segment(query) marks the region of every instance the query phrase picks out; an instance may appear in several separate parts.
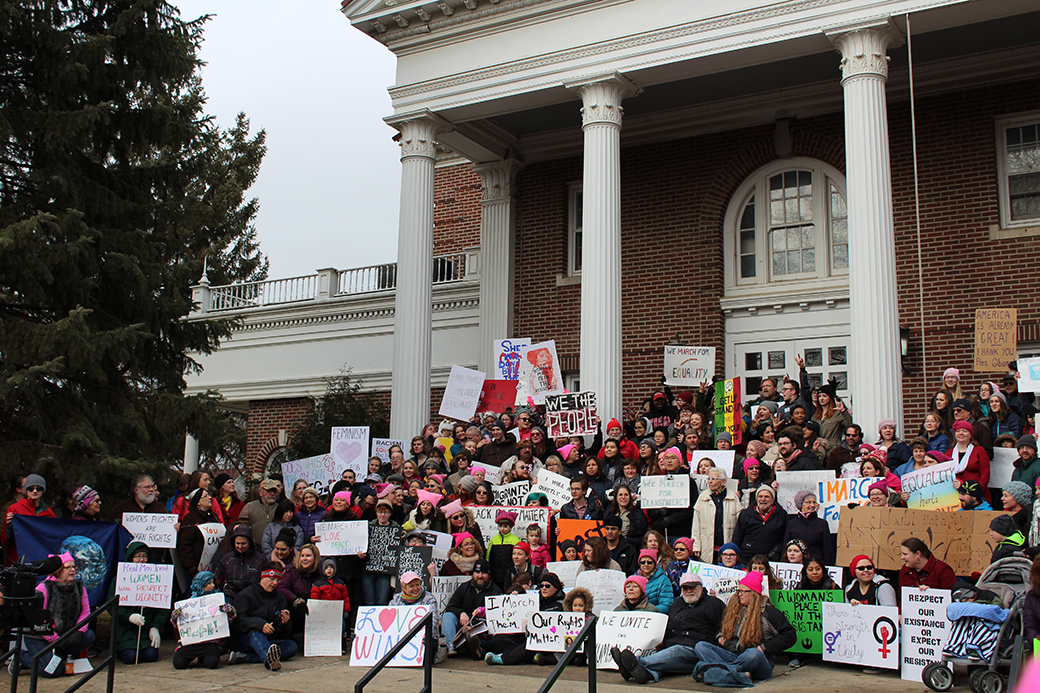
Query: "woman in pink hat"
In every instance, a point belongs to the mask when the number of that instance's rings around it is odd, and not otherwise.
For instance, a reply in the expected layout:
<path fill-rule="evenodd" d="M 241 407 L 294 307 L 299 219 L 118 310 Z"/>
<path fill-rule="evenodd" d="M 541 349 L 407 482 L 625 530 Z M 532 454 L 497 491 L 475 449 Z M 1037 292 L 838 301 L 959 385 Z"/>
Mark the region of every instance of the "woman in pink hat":
<path fill-rule="evenodd" d="M 667 613 L 675 597 L 673 586 L 666 573 L 658 563 L 658 550 L 652 549 L 642 549 L 639 553 L 637 575 L 643 577 L 646 582 L 643 589 L 648 599 L 660 613 Z"/>
<path fill-rule="evenodd" d="M 422 529 L 443 532 L 446 528 L 444 520 L 438 515 L 437 506 L 445 498 L 441 494 L 419 488 L 416 492 L 418 502 L 415 508 L 409 513 L 407 521 L 402 526 L 403 530 Z"/>
<path fill-rule="evenodd" d="M 49 611 L 54 621 L 54 634 L 41 637 L 25 637 L 20 655 L 22 667 L 30 671 L 33 656 L 38 653 L 91 612 L 84 584 L 77 579 L 76 561 L 72 555 L 67 552 L 60 555 L 62 566 L 36 586 L 36 591 L 42 595 L 42 608 Z M 84 624 L 70 638 L 53 650 L 53 655 L 42 657 L 38 665 L 38 674 L 51 679 L 65 675 L 65 659 L 91 647 L 96 639 L 94 632 L 89 629 L 89 624 Z"/>
<path fill-rule="evenodd" d="M 654 604 L 649 601 L 646 591 L 648 581 L 646 577 L 639 574 L 628 577 L 624 584 L 624 598 L 614 611 L 640 611 L 658 613 L 659 609 Z"/>

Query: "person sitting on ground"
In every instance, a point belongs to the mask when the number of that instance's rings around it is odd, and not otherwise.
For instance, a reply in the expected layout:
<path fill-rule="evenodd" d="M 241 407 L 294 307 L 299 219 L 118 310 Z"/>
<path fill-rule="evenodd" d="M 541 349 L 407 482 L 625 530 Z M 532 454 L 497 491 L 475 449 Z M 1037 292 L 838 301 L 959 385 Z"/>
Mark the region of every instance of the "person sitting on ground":
<path fill-rule="evenodd" d="M 187 668 L 198 658 L 199 663 L 210 669 L 218 669 L 225 648 L 223 642 L 224 638 L 215 638 L 186 645 L 181 644 L 179 640 L 173 655 L 172 662 L 175 669 L 182 670 Z M 200 571 L 195 576 L 190 586 L 190 598 L 194 599 L 218 592 L 213 579 L 213 573 L 206 571 Z M 236 613 L 233 606 L 223 602 L 218 608 L 227 614 L 229 624 L 233 623 Z M 171 621 L 175 628 L 179 625 L 180 609 L 175 609 L 171 614 Z"/>
<path fill-rule="evenodd" d="M 627 577 L 623 587 L 624 597 L 614 611 L 642 611 L 654 613 L 659 612 L 656 606 L 650 602 L 646 594 L 647 578 L 639 574 Z"/>
<path fill-rule="evenodd" d="M 929 588 L 951 589 L 957 579 L 955 574 L 950 566 L 934 557 L 925 543 L 916 537 L 909 537 L 902 542 L 900 548 L 900 555 L 903 565 L 900 570 L 899 579 L 900 587 L 915 587 L 923 590 Z"/>
<path fill-rule="evenodd" d="M 135 608 L 125 607 L 118 610 L 119 627 L 117 631 L 115 650 L 125 665 L 158 661 L 161 640 L 160 630 L 169 613 L 167 609 L 148 607 Z M 143 542 L 131 541 L 125 555 L 125 562 L 138 564 L 149 563 L 149 549 Z M 113 580 L 109 597 L 114 596 L 116 581 Z"/>
<path fill-rule="evenodd" d="M 658 551 L 653 549 L 642 549 L 639 553 L 637 575 L 645 578 L 646 583 L 643 589 L 650 603 L 655 606 L 657 611 L 661 613 L 667 613 L 675 597 L 671 582 L 664 571 L 658 564 Z"/>
<path fill-rule="evenodd" d="M 899 605 L 895 590 L 887 579 L 877 574 L 875 564 L 870 557 L 863 555 L 858 555 L 851 562 L 849 567 L 853 580 L 845 592 L 847 602 L 853 605 L 891 606 L 895 607 Z"/>
<path fill-rule="evenodd" d="M 289 604 L 277 588 L 284 573 L 279 563 L 271 561 L 264 564 L 257 580 L 238 593 L 234 603 L 237 615 L 231 642 L 232 651 L 229 657 L 229 664 L 262 662 L 267 670 L 276 671 L 281 668 L 281 662 L 292 658 L 297 652 L 297 644 L 291 637 L 291 632 Z"/>
<path fill-rule="evenodd" d="M 703 587 L 700 576 L 692 573 L 685 573 L 680 580 L 681 596 L 673 602 L 668 614 L 668 620 L 664 638 L 657 651 L 647 656 L 637 657 L 630 649 L 622 650 L 612 646 L 610 653 L 625 680 L 634 680 L 640 684 L 659 681 L 662 674 L 689 674 L 699 660 L 694 649 L 699 642 L 712 642 L 722 626 L 725 605 L 716 597 L 709 595 Z"/>
<path fill-rule="evenodd" d="M 513 634 L 494 635 L 485 647 L 488 651 L 485 657 L 486 663 L 494 665 L 509 665 L 520 664 L 526 661 L 536 661 L 537 655 L 527 649 L 527 639 L 525 633 Z M 564 595 L 562 582 L 556 574 L 544 571 L 538 584 L 539 602 L 538 612 L 555 611 L 561 611 L 563 607 L 562 600 Z"/>
<path fill-rule="evenodd" d="M 449 656 L 457 654 L 455 638 L 461 629 L 465 634 L 465 643 L 473 659 L 482 659 L 481 643 L 478 636 L 472 633 L 470 627 L 470 622 L 484 614 L 485 597 L 503 594 L 500 588 L 492 582 L 489 563 L 483 558 L 475 563 L 471 579 L 458 587 L 449 600 L 441 621 L 441 628 L 446 640 Z"/>

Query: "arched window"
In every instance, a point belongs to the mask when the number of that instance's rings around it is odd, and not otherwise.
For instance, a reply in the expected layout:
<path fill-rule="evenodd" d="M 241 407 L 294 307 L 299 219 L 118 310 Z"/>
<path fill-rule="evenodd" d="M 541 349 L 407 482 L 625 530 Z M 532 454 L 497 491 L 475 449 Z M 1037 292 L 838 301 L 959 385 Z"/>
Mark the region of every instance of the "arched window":
<path fill-rule="evenodd" d="M 759 293 L 765 288 L 771 292 L 804 291 L 807 284 L 825 286 L 846 285 L 849 262 L 847 211 L 845 200 L 845 179 L 836 169 L 820 161 L 806 158 L 795 158 L 773 162 L 752 174 L 739 188 L 730 203 L 725 220 L 726 294 Z"/>

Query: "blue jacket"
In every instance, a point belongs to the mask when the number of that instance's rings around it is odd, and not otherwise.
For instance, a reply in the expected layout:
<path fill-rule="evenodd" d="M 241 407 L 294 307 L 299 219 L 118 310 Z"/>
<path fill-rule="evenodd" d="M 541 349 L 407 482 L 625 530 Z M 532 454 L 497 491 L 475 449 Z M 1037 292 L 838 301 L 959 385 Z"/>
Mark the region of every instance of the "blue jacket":
<path fill-rule="evenodd" d="M 650 603 L 654 604 L 660 613 L 667 614 L 675 598 L 671 581 L 663 569 L 658 566 L 654 574 L 649 578 L 646 589 L 646 595 Z"/>

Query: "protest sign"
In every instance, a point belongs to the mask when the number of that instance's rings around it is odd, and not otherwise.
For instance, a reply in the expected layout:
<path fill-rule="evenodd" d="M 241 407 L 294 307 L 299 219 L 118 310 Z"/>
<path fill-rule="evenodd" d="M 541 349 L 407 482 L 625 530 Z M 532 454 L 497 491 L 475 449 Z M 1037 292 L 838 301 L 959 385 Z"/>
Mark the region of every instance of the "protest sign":
<path fill-rule="evenodd" d="M 368 526 L 367 558 L 365 568 L 367 572 L 396 575 L 398 555 L 396 550 L 400 547 L 403 533 L 400 527 L 396 525 L 381 526 L 377 524 Z"/>
<path fill-rule="evenodd" d="M 575 587 L 575 583 L 578 570 L 581 565 L 581 560 L 576 560 L 572 561 L 551 561 L 546 563 L 545 571 L 554 573 L 559 577 L 564 587 L 564 591 L 568 592 Z"/>
<path fill-rule="evenodd" d="M 477 476 L 474 472 L 478 470 L 482 470 L 483 476 L 483 480 L 486 481 L 493 486 L 500 484 L 502 474 L 500 466 L 485 466 L 478 464 L 472 464 L 470 468 L 472 475 Z"/>
<path fill-rule="evenodd" d="M 322 556 L 336 556 L 351 555 L 367 551 L 368 543 L 368 522 L 359 520 L 357 521 L 329 522 L 316 522 L 315 527 L 315 532 L 320 538 L 319 546 Z"/>
<path fill-rule="evenodd" d="M 584 435 L 594 435 L 598 429 L 596 393 L 589 391 L 552 395 L 546 395 L 545 400 L 545 418 L 546 426 L 550 438 L 566 437 Z"/>
<path fill-rule="evenodd" d="M 422 537 L 424 545 L 433 549 L 433 558 L 442 562 L 447 559 L 447 555 L 452 547 L 453 541 L 452 534 L 428 530 L 413 529 L 405 534 L 406 540 L 417 535 Z"/>
<path fill-rule="evenodd" d="M 990 476 L 989 487 L 997 489 L 1001 489 L 1012 480 L 1012 475 L 1014 471 L 1014 462 L 1020 457 L 1017 448 L 1010 448 L 996 447 L 993 449 L 994 455 L 990 463 Z"/>
<path fill-rule="evenodd" d="M 615 646 L 622 650 L 629 649 L 638 657 L 650 655 L 656 650 L 656 646 L 663 641 L 668 619 L 666 614 L 646 612 L 618 612 L 608 611 L 599 616 L 596 626 L 596 668 L 617 670 L 617 666 L 610 655 L 610 649 Z"/>
<path fill-rule="evenodd" d="M 507 381 L 517 381 L 519 377 L 521 357 L 521 352 L 532 343 L 529 338 L 511 338 L 513 339 L 494 340 L 494 357 L 495 369 L 493 374 L 494 378 Z M 505 409 L 493 409 L 499 413 Z"/>
<path fill-rule="evenodd" d="M 860 477 L 860 464 L 859 460 L 854 462 L 846 463 L 842 465 L 838 476 L 842 478 Z M 855 459 L 860 460 L 860 457 Z"/>
<path fill-rule="evenodd" d="M 1017 309 L 1001 308 L 977 308 L 975 319 L 975 343 L 973 369 L 977 372 L 1006 372 L 1009 363 L 1017 359 Z"/>
<path fill-rule="evenodd" d="M 801 490 L 811 491 L 819 500 L 819 485 L 821 481 L 826 482 L 835 480 L 834 471 L 824 470 L 819 471 L 808 471 L 776 472 L 775 477 L 778 484 L 776 503 L 790 514 L 796 514 L 801 510 L 794 505 L 794 497 Z"/>
<path fill-rule="evenodd" d="M 468 510 L 472 511 L 476 522 L 480 529 L 486 543 L 490 538 L 499 533 L 495 518 L 499 510 L 506 510 L 517 514 L 517 518 L 512 532 L 523 539 L 528 525 L 537 524 L 542 530 L 543 541 L 549 537 L 549 508 L 543 507 L 522 507 L 514 506 L 510 507 L 496 506 L 469 506 Z"/>
<path fill-rule="evenodd" d="M 742 441 L 741 381 L 740 377 L 720 381 L 715 384 L 715 394 L 714 401 L 715 405 L 714 418 L 716 434 L 724 430 L 732 434 L 732 445 L 739 445 Z"/>
<path fill-rule="evenodd" d="M 709 592 L 712 593 L 724 603 L 727 604 L 739 588 L 739 581 L 735 578 L 716 578 L 713 582 L 713 586 Z M 769 593 L 767 588 L 766 593 Z"/>
<path fill-rule="evenodd" d="M 821 603 L 826 602 L 844 602 L 844 596 L 841 590 L 785 590 L 771 592 L 770 601 L 783 613 L 798 633 L 796 643 L 785 651 L 787 652 L 820 654 L 822 650 L 822 612 Z"/>
<path fill-rule="evenodd" d="M 576 574 L 576 587 L 582 587 L 588 590 L 593 595 L 594 601 L 593 611 L 597 616 L 604 612 L 609 612 L 619 605 L 624 598 L 623 588 L 626 577 L 625 573 L 621 571 L 605 569 L 586 570 Z"/>
<path fill-rule="evenodd" d="M 734 579 L 738 581 L 746 575 L 746 571 L 694 561 L 691 560 L 688 565 L 687 572 L 693 573 L 699 575 L 706 590 L 712 590 L 715 580 L 722 579 Z"/>
<path fill-rule="evenodd" d="M 304 656 L 308 657 L 319 656 L 330 656 L 337 657 L 342 656 L 343 601 L 309 599 L 307 603 L 307 615 L 305 620 L 304 639 Z"/>
<path fill-rule="evenodd" d="M 133 535 L 133 541 L 141 542 L 151 548 L 176 548 L 177 532 L 174 526 L 178 521 L 178 516 L 174 514 L 142 513 L 123 513 L 121 523 L 125 529 Z"/>
<path fill-rule="evenodd" d="M 904 589 L 902 593 L 901 606 L 902 624 L 900 676 L 904 680 L 923 682 L 922 675 L 923 670 L 929 663 L 942 661 L 942 652 L 952 626 L 946 615 L 947 608 L 952 601 L 952 594 L 950 590 L 930 588 L 926 590 Z"/>
<path fill-rule="evenodd" d="M 795 589 L 801 580 L 803 566 L 800 564 L 770 562 L 770 566 L 774 574 L 783 584 L 783 590 L 791 590 Z M 843 585 L 844 572 L 842 568 L 831 566 L 825 566 L 829 576 L 838 587 Z"/>
<path fill-rule="evenodd" d="M 494 504 L 502 506 L 523 506 L 530 491 L 531 485 L 529 481 L 518 481 L 507 484 L 492 487 L 493 492 Z"/>
<path fill-rule="evenodd" d="M 484 601 L 489 635 L 512 633 L 524 633 L 523 621 L 539 608 L 539 595 L 534 592 L 522 594 L 508 595 L 490 595 L 485 597 Z"/>
<path fill-rule="evenodd" d="M 1040 357 L 1034 357 L 1030 358 L 1021 358 L 1017 360 L 1018 372 L 1019 372 L 1018 387 L 1019 392 L 1034 393 L 1040 392 Z"/>
<path fill-rule="evenodd" d="M 900 611 L 895 607 L 887 607 L 825 602 L 821 604 L 823 616 L 823 660 L 864 667 L 899 669 L 898 624 Z"/>
<path fill-rule="evenodd" d="M 961 508 L 956 485 L 960 485 L 955 476 L 955 463 L 947 462 L 908 472 L 901 478 L 902 490 L 910 494 L 906 503 L 909 508 L 928 510 L 958 510 Z"/>
<path fill-rule="evenodd" d="M 536 611 L 530 614 L 527 624 L 527 649 L 536 651 L 549 652 L 564 652 L 585 625 L 586 619 L 584 613 L 564 612 L 542 612 Z"/>
<path fill-rule="evenodd" d="M 220 523 L 204 523 L 196 526 L 204 538 L 204 544 L 198 567 L 198 571 L 213 571 L 215 564 L 215 560 L 219 546 L 226 533 L 226 528 L 224 524 Z"/>
<path fill-rule="evenodd" d="M 640 492 L 639 496 L 640 504 L 643 509 L 662 508 L 690 508 L 690 486 L 691 480 L 688 475 L 681 474 L 679 475 L 651 475 L 643 476 L 640 483 Z"/>
<path fill-rule="evenodd" d="M 594 537 L 603 537 L 602 528 L 604 522 L 597 520 L 579 520 L 557 519 L 557 534 L 556 538 L 557 554 L 557 560 L 565 560 L 559 547 L 561 542 L 568 540 L 575 541 L 580 556 L 583 552 L 586 539 Z"/>
<path fill-rule="evenodd" d="M 420 577 L 424 590 L 429 590 L 431 586 L 428 566 L 433 560 L 433 548 L 428 546 L 419 547 L 411 546 L 398 547 L 397 572 L 398 577 L 409 571 L 417 573 Z M 400 583 L 397 590 L 400 591 Z"/>
<path fill-rule="evenodd" d="M 825 482 L 821 481 L 818 486 L 818 501 L 820 506 L 817 513 L 820 518 L 827 520 L 831 532 L 835 533 L 838 529 L 841 515 L 847 508 L 849 504 L 866 505 L 869 501 L 868 489 L 870 485 L 878 481 L 878 477 L 850 477 L 852 478 L 831 479 Z"/>
<path fill-rule="evenodd" d="M 354 637 L 352 644 L 350 666 L 362 666 L 369 667 L 375 664 L 395 646 L 407 632 L 419 622 L 430 610 L 429 605 L 421 605 L 392 607 L 386 606 L 363 606 L 358 608 Z M 420 630 L 387 665 L 394 667 L 415 667 L 422 666 L 425 649 L 424 638 L 426 633 Z"/>
<path fill-rule="evenodd" d="M 480 399 L 485 377 L 485 373 L 456 365 L 452 366 L 439 409 L 439 415 L 466 422 L 475 414 Z"/>
<path fill-rule="evenodd" d="M 665 383 L 670 386 L 692 387 L 699 387 L 702 382 L 710 382 L 715 374 L 716 349 L 712 347 L 701 347 L 664 345 L 664 371 Z"/>
<path fill-rule="evenodd" d="M 320 494 L 324 494 L 328 492 L 333 484 L 339 479 L 341 472 L 337 474 L 334 456 L 330 453 L 321 455 L 284 462 L 281 466 L 282 474 L 289 489 L 296 479 L 303 479 Z"/>
<path fill-rule="evenodd" d="M 549 503 L 549 507 L 556 509 L 560 508 L 571 500 L 569 489 L 569 478 L 551 471 L 544 469 L 537 471 L 537 484 L 534 490 L 543 493 L 547 496 Z"/>
<path fill-rule="evenodd" d="M 402 451 L 405 449 L 403 440 L 388 438 L 372 438 L 371 456 L 378 456 L 385 463 L 389 463 L 390 459 L 390 448 L 396 445 L 401 447 Z"/>
<path fill-rule="evenodd" d="M 526 404 L 528 397 L 532 398 L 535 404 L 544 404 L 546 395 L 564 393 L 562 374 L 553 339 L 521 348 L 516 404 Z"/>
<path fill-rule="evenodd" d="M 725 471 L 727 478 L 734 478 L 733 470 L 734 470 L 735 450 L 695 450 L 693 456 L 693 462 L 691 465 L 691 476 L 698 471 L 700 460 L 707 459 L 711 460 L 714 466 Z"/>
<path fill-rule="evenodd" d="M 367 474 L 367 459 L 369 454 L 370 430 L 368 426 L 359 426 L 355 427 L 331 427 L 330 453 L 333 457 L 334 465 L 334 479 L 338 479 L 345 469 L 353 469 L 359 479 L 365 478 Z"/>
<path fill-rule="evenodd" d="M 437 598 L 438 609 L 437 614 L 443 616 L 449 600 L 459 586 L 467 582 L 472 578 L 468 575 L 461 575 L 457 576 L 436 576 L 431 578 L 431 587 L 430 592 Z"/>
<path fill-rule="evenodd" d="M 837 564 L 846 564 L 859 554 L 870 556 L 879 570 L 899 570 L 902 566 L 899 551 L 901 542 L 911 536 L 925 540 L 934 556 L 948 564 L 957 575 L 969 575 L 974 571 L 981 571 L 990 564 L 995 543 L 989 533 L 989 522 L 1001 513 L 996 511 L 944 512 L 898 508 L 881 508 L 862 506 L 843 511 L 837 538 Z"/>
<path fill-rule="evenodd" d="M 170 608 L 173 592 L 174 566 L 170 565 L 143 563 L 119 563 L 116 579 L 116 594 L 119 598 L 120 607 L 150 607 L 164 609 Z"/>
<path fill-rule="evenodd" d="M 177 602 L 174 605 L 176 615 L 175 619 L 181 644 L 188 645 L 230 636 L 229 622 L 226 613 L 219 608 L 225 604 L 225 596 L 221 591 L 199 597 Z"/>
<path fill-rule="evenodd" d="M 691 474 L 691 480 L 696 485 L 697 495 L 708 489 L 708 476 L 700 474 Z M 735 497 L 739 497 L 738 490 L 739 480 L 727 477 L 726 482 L 727 493 Z"/>
<path fill-rule="evenodd" d="M 517 380 L 490 380 L 486 379 L 483 384 L 480 399 L 477 407 L 479 412 L 493 412 L 500 413 L 515 405 L 517 386 Z"/>

